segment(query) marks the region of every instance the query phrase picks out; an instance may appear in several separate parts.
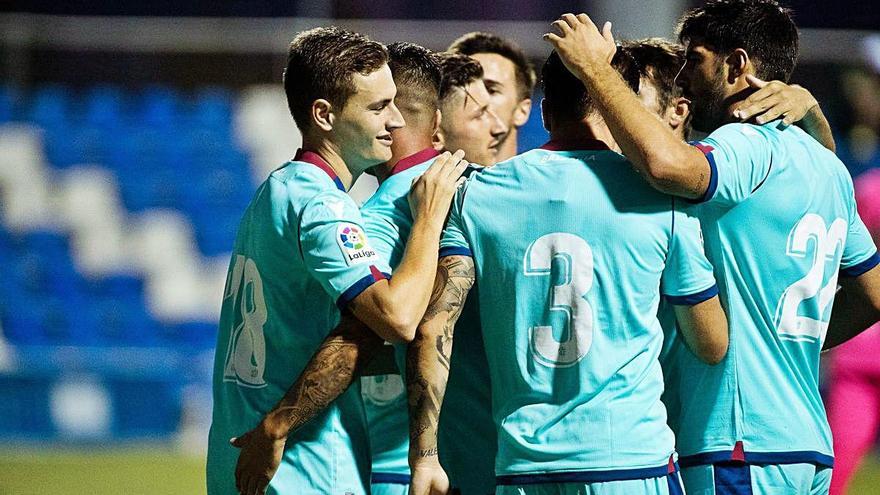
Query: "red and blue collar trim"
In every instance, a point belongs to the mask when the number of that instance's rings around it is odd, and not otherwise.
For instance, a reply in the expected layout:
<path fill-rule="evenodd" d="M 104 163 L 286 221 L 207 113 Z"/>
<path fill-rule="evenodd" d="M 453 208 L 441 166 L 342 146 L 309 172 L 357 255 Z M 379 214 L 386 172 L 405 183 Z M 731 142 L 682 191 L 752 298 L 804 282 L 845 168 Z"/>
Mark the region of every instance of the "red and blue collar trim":
<path fill-rule="evenodd" d="M 339 190 L 346 193 L 345 187 L 341 180 L 326 160 L 325 160 L 317 153 L 310 151 L 299 149 L 294 156 L 293 160 L 312 164 L 326 173 L 333 181 Z"/>
<path fill-rule="evenodd" d="M 577 140 L 550 140 L 539 148 L 542 149 L 552 151 L 576 151 L 589 150 L 598 151 L 611 150 L 603 141 L 592 139 L 579 139 Z"/>
<path fill-rule="evenodd" d="M 392 167 L 390 175 L 395 175 L 415 166 L 425 162 L 440 155 L 440 152 L 432 148 L 427 148 L 401 159 Z"/>

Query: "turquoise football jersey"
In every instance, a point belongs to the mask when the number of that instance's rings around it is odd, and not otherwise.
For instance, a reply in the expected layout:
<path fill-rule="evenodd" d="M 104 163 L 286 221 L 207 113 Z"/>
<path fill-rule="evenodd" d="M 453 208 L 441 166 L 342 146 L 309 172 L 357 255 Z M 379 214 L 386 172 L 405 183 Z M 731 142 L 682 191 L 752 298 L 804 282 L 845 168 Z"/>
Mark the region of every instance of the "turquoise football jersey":
<path fill-rule="evenodd" d="M 707 366 L 686 352 L 678 353 L 680 417 L 674 423 L 680 425 L 677 436 L 683 466 L 735 459 L 758 463 L 811 463 L 832 466 L 832 440 L 818 386 L 820 352 L 825 336 L 839 276 L 858 275 L 879 263 L 875 247 L 856 210 L 851 177 L 837 157 L 795 126 L 782 130 L 775 121 L 764 125 L 728 124 L 695 145 L 706 154 L 712 173 L 709 187 L 698 210 L 704 232 L 706 253 L 714 265 L 730 327 L 729 351 L 721 365 Z"/>
<path fill-rule="evenodd" d="M 497 483 L 505 485 L 561 481 L 592 482 L 665 476 L 672 470 L 673 438 L 660 397 L 664 385 L 658 358 L 664 335 L 656 318 L 661 292 L 675 304 L 696 304 L 718 294 L 711 268 L 700 247 L 698 223 L 677 209 L 678 200 L 654 191 L 636 174 L 625 158 L 595 141 L 565 146 L 553 142 L 473 175 L 457 195 L 441 244 L 441 255 L 471 255 L 475 261 L 481 323 L 492 388 L 492 410 L 498 436 L 496 463 Z"/>
<path fill-rule="evenodd" d="M 441 459 L 453 485 L 461 489 L 463 495 L 474 493 L 484 494 L 494 491 L 494 461 L 495 439 L 494 424 L 491 419 L 488 374 L 475 300 L 472 296 L 456 327 L 456 339 L 451 358 L 453 363 L 440 422 Z M 408 413 L 404 386 L 400 376 L 387 375 L 378 377 L 365 377 L 361 380 L 372 451 L 373 482 L 391 484 L 405 482 L 408 478 Z M 396 267 L 401 261 L 413 222 L 407 196 L 413 179 L 425 171 L 439 153 L 426 150 L 400 161 L 374 194 L 362 207 L 366 230 L 375 250 L 390 261 L 391 267 Z M 405 346 L 397 346 L 398 367 L 404 370 Z"/>
<path fill-rule="evenodd" d="M 667 422 L 670 428 L 675 432 L 679 431 L 679 426 L 676 422 L 680 419 L 680 408 L 678 379 L 680 372 L 678 365 L 681 360 L 679 353 L 684 352 L 691 352 L 684 343 L 678 331 L 678 326 L 673 305 L 664 298 L 660 303 L 657 316 L 664 334 L 664 339 L 659 358 L 664 379 L 664 391 L 661 398 L 667 412 Z"/>
<path fill-rule="evenodd" d="M 385 375 L 360 378 L 371 444 L 373 483 L 409 484 L 408 452 L 409 424 L 405 388 L 401 375 Z M 400 265 L 414 220 L 409 203 L 408 196 L 413 180 L 426 171 L 439 153 L 432 149 L 427 149 L 400 160 L 393 168 L 389 177 L 384 180 L 377 190 L 362 206 L 365 227 L 374 249 L 395 268 Z"/>
<path fill-rule="evenodd" d="M 224 294 L 215 359 L 213 391 L 214 406 L 207 458 L 207 482 L 209 495 L 236 494 L 234 473 L 239 451 L 227 442 L 254 427 L 283 396 L 332 328 L 340 321 L 339 309 L 376 281 L 388 277 L 389 267 L 369 244 L 359 210 L 329 166 L 317 154 L 307 152 L 273 172 L 259 188 L 244 214 L 235 243 Z M 338 398 L 332 405 L 289 437 L 280 466 L 269 487 L 269 493 L 334 494 L 369 494 L 369 449 L 363 405 L 357 385 Z"/>

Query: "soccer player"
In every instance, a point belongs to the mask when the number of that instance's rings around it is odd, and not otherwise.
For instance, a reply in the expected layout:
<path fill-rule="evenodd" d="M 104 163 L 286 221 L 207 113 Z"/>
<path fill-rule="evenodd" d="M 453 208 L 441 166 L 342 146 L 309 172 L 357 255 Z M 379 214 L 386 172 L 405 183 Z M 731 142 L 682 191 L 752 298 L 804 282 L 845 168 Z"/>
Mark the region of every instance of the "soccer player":
<path fill-rule="evenodd" d="M 426 171 L 439 154 L 432 146 L 432 138 L 440 123 L 439 98 L 442 74 L 438 58 L 432 52 L 415 44 L 399 42 L 389 45 L 389 64 L 397 89 L 395 101 L 408 125 L 393 132 L 392 159 L 374 169 L 381 182 L 378 189 L 362 208 L 366 230 L 377 253 L 389 260 L 392 269 L 396 268 L 404 255 L 407 239 L 413 227 L 413 219 L 407 197 L 412 181 Z M 408 419 L 405 389 L 399 372 L 376 376 L 362 377 L 361 384 L 368 423 L 372 460 L 371 491 L 373 495 L 407 494 L 410 482 L 408 459 Z"/>
<path fill-rule="evenodd" d="M 391 159 L 392 132 L 405 124 L 393 101 L 396 89 L 388 66 L 386 47 L 357 34 L 334 28 L 318 28 L 300 33 L 290 45 L 284 83 L 290 110 L 303 135 L 303 149 L 262 184 L 247 209 L 239 229 L 227 278 L 214 369 L 214 408 L 207 463 L 207 481 L 209 494 L 263 492 L 267 483 L 270 493 L 368 493 L 369 458 L 363 406 L 358 390 L 352 390 L 321 415 L 289 436 L 269 430 L 262 438 L 272 438 L 267 451 L 281 463 L 243 483 L 235 474 L 238 448 L 251 448 L 254 435 L 229 439 L 259 424 L 264 413 L 274 406 L 324 338 L 340 321 L 340 308 L 349 311 L 385 340 L 408 341 L 427 304 L 436 263 L 439 236 L 457 180 L 467 165 L 456 155 L 443 157 L 413 184 L 412 207 L 414 221 L 407 252 L 390 281 L 388 264 L 370 245 L 359 210 L 345 191 L 363 170 Z M 285 411 L 286 420 L 302 411 Z"/>
<path fill-rule="evenodd" d="M 664 336 L 655 315 L 661 293 L 675 304 L 683 334 L 695 353 L 710 362 L 720 362 L 727 349 L 727 330 L 710 265 L 701 251 L 697 220 L 682 213 L 675 200 L 642 184 L 624 157 L 609 149 L 610 132 L 601 120 L 582 84 L 565 69 L 557 55 L 551 54 L 542 71 L 545 96 L 542 109 L 551 142 L 472 176 L 458 192 L 441 243 L 441 259 L 430 305 L 408 350 L 407 383 L 410 399 L 412 493 L 443 493 L 449 484 L 437 458 L 437 421 L 444 395 L 455 322 L 474 280 L 479 287 L 480 314 L 493 391 L 492 409 L 498 435 L 496 493 L 659 493 L 680 493 L 673 442 L 661 400 L 662 376 L 657 358 Z M 615 62 L 629 83 L 637 88 L 638 74 L 631 60 L 622 53 Z"/>
<path fill-rule="evenodd" d="M 776 120 L 753 124 L 734 123 L 737 106 L 749 86 L 748 76 L 787 81 L 796 61 L 798 32 L 788 12 L 772 0 L 720 0 L 692 10 L 684 15 L 678 37 L 687 45 L 687 60 L 679 79 L 693 105 L 693 127 L 711 133 L 694 147 L 682 142 L 647 113 L 608 63 L 615 49 L 609 23 L 599 32 L 588 16 L 567 14 L 554 23 L 560 31 L 545 36 L 592 94 L 623 152 L 655 189 L 703 202 L 698 211 L 703 225 L 707 254 L 713 260 L 730 319 L 730 351 L 720 366 L 708 367 L 683 354 L 681 423 L 689 425 L 677 439 L 686 487 L 692 493 L 827 493 L 833 461 L 831 437 L 818 389 L 818 362 L 820 350 L 846 340 L 880 318 L 880 257 L 855 208 L 851 178 L 840 160 L 798 128 Z M 830 313 L 838 282 L 843 286 L 835 312 Z"/>
<path fill-rule="evenodd" d="M 685 51 L 683 46 L 658 38 L 621 42 L 621 49 L 631 55 L 640 71 L 638 98 L 647 109 L 659 117 L 679 139 L 686 140 L 690 132 L 690 102 L 682 95 L 682 88 L 674 82 L 685 62 Z M 749 81 L 757 91 L 740 105 L 741 119 L 748 119 L 756 116 L 775 117 L 782 113 L 810 132 L 814 137 L 833 149 L 834 145 L 830 130 L 820 112 L 809 112 L 818 104 L 808 90 L 797 85 L 788 85 L 779 81 L 765 83 L 755 78 Z M 665 334 L 663 348 L 660 354 L 660 361 L 663 371 L 665 387 L 662 399 L 667 410 L 669 424 L 676 436 L 682 435 L 681 428 L 689 426 L 680 424 L 680 407 L 679 396 L 682 392 L 679 383 L 681 357 L 679 353 L 690 352 L 678 336 L 673 308 L 663 299 L 658 315 Z"/>
<path fill-rule="evenodd" d="M 498 161 L 504 161 L 518 154 L 518 129 L 528 121 L 532 105 L 532 94 L 536 81 L 534 68 L 521 48 L 513 41 L 491 33 L 481 32 L 471 32 L 460 37 L 451 44 L 447 51 L 467 55 L 478 61 L 483 69 L 483 80 L 488 91 L 490 105 L 509 130 L 499 146 Z"/>
<path fill-rule="evenodd" d="M 440 106 L 442 117 L 439 131 L 436 136 L 435 148 L 450 150 L 464 149 L 468 161 L 484 166 L 491 166 L 499 161 L 501 145 L 509 129 L 490 106 L 490 96 L 483 79 L 484 74 L 480 63 L 464 54 L 440 53 L 443 77 L 440 95 Z"/>

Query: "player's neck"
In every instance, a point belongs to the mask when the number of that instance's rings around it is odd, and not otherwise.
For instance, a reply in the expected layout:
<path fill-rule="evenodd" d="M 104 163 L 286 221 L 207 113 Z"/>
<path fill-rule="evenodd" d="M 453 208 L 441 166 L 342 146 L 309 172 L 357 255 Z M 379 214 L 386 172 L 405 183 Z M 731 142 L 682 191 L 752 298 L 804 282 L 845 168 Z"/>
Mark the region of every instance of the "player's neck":
<path fill-rule="evenodd" d="M 609 149 L 618 150 L 616 142 L 607 126 L 604 122 L 589 118 L 581 121 L 573 122 L 553 122 L 550 133 L 550 137 L 552 141 L 565 142 L 571 143 L 589 140 L 595 140 L 603 142 Z"/>
<path fill-rule="evenodd" d="M 325 139 L 312 139 L 303 135 L 302 149 L 305 151 L 310 151 L 317 154 L 326 161 L 340 179 L 347 192 L 350 188 L 356 178 L 349 169 L 342 157 L 337 146 L 331 142 Z"/>
<path fill-rule="evenodd" d="M 430 135 L 422 136 L 405 136 L 393 134 L 392 156 L 390 160 L 374 169 L 377 179 L 381 185 L 391 174 L 396 164 L 402 160 L 422 151 L 428 148 L 432 148 L 432 138 Z"/>

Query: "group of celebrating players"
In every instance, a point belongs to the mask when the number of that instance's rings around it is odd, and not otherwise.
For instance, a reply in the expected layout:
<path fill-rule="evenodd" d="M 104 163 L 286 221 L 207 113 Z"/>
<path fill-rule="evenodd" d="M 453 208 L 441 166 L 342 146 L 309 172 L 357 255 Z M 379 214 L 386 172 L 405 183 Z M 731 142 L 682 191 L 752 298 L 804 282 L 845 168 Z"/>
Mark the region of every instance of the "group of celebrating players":
<path fill-rule="evenodd" d="M 554 49 L 541 69 L 542 118 L 551 140 L 540 148 L 516 154 L 517 129 L 528 120 L 536 74 L 517 44 L 496 35 L 470 32 L 440 54 L 410 43 L 383 44 L 335 27 L 303 31 L 290 44 L 284 82 L 290 110 L 303 136 L 302 149 L 259 187 L 241 221 L 226 281 L 214 371 L 214 409 L 207 464 L 208 494 L 677 494 L 827 494 L 833 465 L 832 441 L 818 387 L 819 352 L 846 341 L 880 319 L 880 256 L 856 210 L 851 177 L 836 156 L 830 128 L 811 93 L 787 82 L 797 60 L 798 34 L 789 12 L 772 0 L 713 0 L 684 14 L 679 27 L 680 45 L 657 39 L 614 43 L 609 22 L 599 29 L 586 14 L 562 16 L 544 38 Z M 380 188 L 360 209 L 346 192 L 364 171 L 377 176 Z M 688 144 L 691 127 L 706 137 Z"/>

